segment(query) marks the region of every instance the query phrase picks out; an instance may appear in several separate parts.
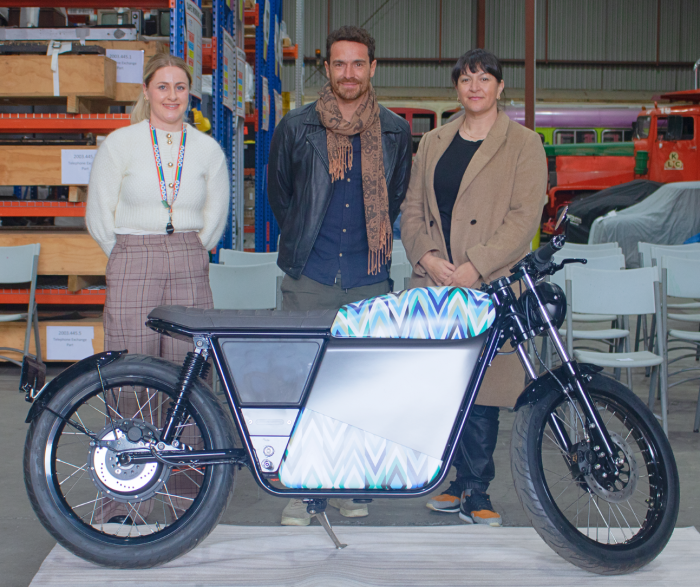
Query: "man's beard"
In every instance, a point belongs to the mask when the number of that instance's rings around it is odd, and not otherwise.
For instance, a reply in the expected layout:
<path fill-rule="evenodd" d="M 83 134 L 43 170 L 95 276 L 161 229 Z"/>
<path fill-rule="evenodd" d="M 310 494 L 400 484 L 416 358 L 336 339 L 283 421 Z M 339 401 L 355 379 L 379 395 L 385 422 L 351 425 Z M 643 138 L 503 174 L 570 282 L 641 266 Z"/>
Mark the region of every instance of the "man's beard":
<path fill-rule="evenodd" d="M 369 89 L 370 83 L 369 79 L 363 81 L 356 78 L 341 78 L 337 80 L 330 79 L 330 83 L 334 94 L 344 100 L 348 101 L 352 101 L 357 99 L 366 93 Z M 340 84 L 348 81 L 358 84 L 353 90 L 343 88 Z"/>

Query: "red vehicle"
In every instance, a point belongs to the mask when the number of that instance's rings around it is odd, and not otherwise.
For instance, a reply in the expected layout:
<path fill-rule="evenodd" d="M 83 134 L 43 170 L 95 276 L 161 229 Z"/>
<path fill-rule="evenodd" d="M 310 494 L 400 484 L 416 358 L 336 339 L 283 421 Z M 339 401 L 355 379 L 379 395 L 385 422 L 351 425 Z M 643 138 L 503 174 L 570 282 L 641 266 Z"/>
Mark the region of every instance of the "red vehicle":
<path fill-rule="evenodd" d="M 700 152 L 697 130 L 700 124 L 700 90 L 689 90 L 665 94 L 660 97 L 673 102 L 686 102 L 686 104 L 659 106 L 641 112 L 637 120 L 632 143 L 615 143 L 584 145 L 561 145 L 545 146 L 549 164 L 549 201 L 545 209 L 543 232 L 552 234 L 557 211 L 575 198 L 584 196 L 606 188 L 640 178 L 665 183 L 685 181 L 695 181 L 700 179 Z"/>

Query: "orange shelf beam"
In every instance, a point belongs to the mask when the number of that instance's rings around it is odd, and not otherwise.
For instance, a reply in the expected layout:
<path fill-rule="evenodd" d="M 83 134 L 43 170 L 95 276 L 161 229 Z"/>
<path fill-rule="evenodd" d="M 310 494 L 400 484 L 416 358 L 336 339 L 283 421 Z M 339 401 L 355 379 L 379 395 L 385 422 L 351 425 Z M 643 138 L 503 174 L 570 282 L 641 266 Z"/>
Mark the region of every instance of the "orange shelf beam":
<path fill-rule="evenodd" d="M 33 7 L 52 8 L 60 4 L 61 7 L 70 8 L 93 8 L 108 9 L 112 10 L 114 6 L 113 0 L 61 0 L 60 3 L 55 0 L 3 0 L 3 6 L 8 7 Z M 129 8 L 136 9 L 171 9 L 170 0 L 129 0 L 125 2 Z"/>
<path fill-rule="evenodd" d="M 246 10 L 244 12 L 244 24 L 247 25 L 259 26 L 259 7 L 258 9 Z M 256 6 L 260 7 L 259 2 Z"/>
<path fill-rule="evenodd" d="M 254 129 L 256 133 L 258 130 L 258 113 L 257 109 L 256 109 L 254 114 L 250 114 L 245 116 L 245 124 L 254 124 Z"/>
<path fill-rule="evenodd" d="M 0 217 L 85 217 L 86 202 L 45 201 L 29 200 L 6 200 L 0 202 Z"/>
<path fill-rule="evenodd" d="M 76 304 L 97 305 L 104 305 L 106 298 L 106 289 L 84 289 L 74 293 L 70 292 L 66 289 L 44 288 L 37 288 L 35 294 L 36 304 L 43 304 L 74 305 Z M 27 304 L 29 300 L 29 289 L 0 289 L 0 304 Z"/>
<path fill-rule="evenodd" d="M 13 134 L 26 133 L 75 133 L 92 132 L 96 134 L 106 134 L 121 127 L 130 126 L 130 114 L 60 114 L 0 113 L 0 133 L 9 133 Z"/>
<path fill-rule="evenodd" d="M 298 45 L 295 44 L 294 46 L 287 48 L 283 48 L 283 59 L 292 59 L 296 60 L 296 59 L 298 55 Z"/>

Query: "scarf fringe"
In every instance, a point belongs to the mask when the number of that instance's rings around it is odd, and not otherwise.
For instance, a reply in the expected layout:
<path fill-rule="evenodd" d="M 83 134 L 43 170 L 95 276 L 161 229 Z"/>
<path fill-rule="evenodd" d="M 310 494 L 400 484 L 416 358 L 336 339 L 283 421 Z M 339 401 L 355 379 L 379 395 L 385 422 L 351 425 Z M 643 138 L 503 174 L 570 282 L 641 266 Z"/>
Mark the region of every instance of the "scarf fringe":
<path fill-rule="evenodd" d="M 335 144 L 332 154 L 329 150 L 329 171 L 332 181 L 334 182 L 344 178 L 346 172 L 352 168 L 353 156 L 352 144 L 348 138 L 341 135 L 335 137 Z"/>
<path fill-rule="evenodd" d="M 379 273 L 381 266 L 385 264 L 391 259 L 393 248 L 393 232 L 388 222 L 383 219 L 380 226 L 380 243 L 377 251 L 370 248 L 368 256 L 368 274 L 375 275 Z"/>

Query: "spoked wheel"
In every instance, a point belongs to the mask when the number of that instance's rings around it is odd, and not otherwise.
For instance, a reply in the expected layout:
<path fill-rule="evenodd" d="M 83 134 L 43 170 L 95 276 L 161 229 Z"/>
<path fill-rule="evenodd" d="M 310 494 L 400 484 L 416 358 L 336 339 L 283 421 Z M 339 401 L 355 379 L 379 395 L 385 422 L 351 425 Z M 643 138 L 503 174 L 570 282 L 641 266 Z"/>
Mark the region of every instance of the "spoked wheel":
<path fill-rule="evenodd" d="M 172 466 L 162 463 L 126 464 L 118 460 L 118 451 L 147 449 L 158 437 L 172 403 L 177 396 L 178 366 L 160 359 L 135 355 L 127 355 L 101 369 L 105 390 L 96 371 L 85 374 L 67 384 L 32 423 L 26 440 L 24 459 L 25 482 L 32 505 L 41 522 L 62 545 L 77 555 L 101 565 L 122 568 L 144 568 L 167 562 L 190 550 L 215 527 L 226 506 L 233 488 L 234 465 Z M 178 428 L 174 445 L 190 447 L 195 450 L 233 447 L 231 427 L 217 400 L 206 386 L 197 381 L 190 397 L 187 420 Z"/>
<path fill-rule="evenodd" d="M 631 572 L 646 565 L 662 551 L 672 534 L 678 513 L 680 493 L 677 468 L 669 442 L 652 413 L 631 391 L 616 381 L 602 375 L 595 375 L 587 387 L 598 413 L 611 435 L 620 471 L 614 481 L 602 475 L 603 467 L 596 467 L 597 447 L 589 442 L 579 415 L 584 412 L 579 404 L 566 398 L 559 390 L 553 389 L 533 405 L 526 405 L 518 411 L 512 432 L 511 463 L 515 486 L 524 509 L 534 527 L 547 544 L 568 561 L 588 571 L 601 574 L 621 574 Z M 562 449 L 553 430 L 553 424 L 566 431 L 574 449 L 569 453 Z"/>

